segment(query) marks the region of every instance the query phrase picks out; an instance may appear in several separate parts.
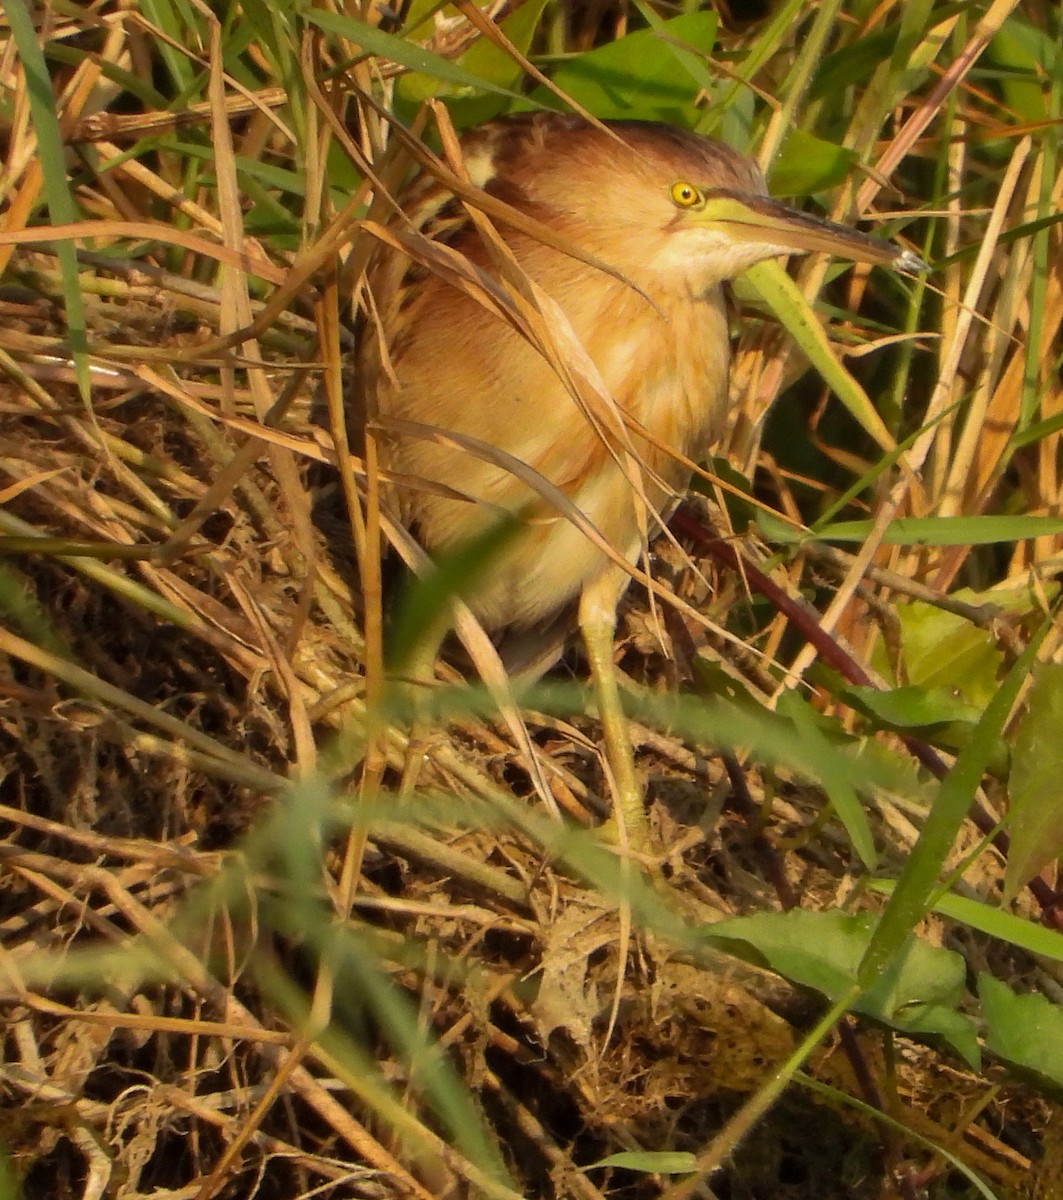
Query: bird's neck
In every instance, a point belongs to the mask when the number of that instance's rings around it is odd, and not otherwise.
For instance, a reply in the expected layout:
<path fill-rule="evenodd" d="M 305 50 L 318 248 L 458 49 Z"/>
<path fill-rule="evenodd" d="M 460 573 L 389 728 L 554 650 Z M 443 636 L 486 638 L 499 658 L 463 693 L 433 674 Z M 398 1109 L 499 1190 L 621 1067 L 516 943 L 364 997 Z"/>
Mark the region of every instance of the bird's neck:
<path fill-rule="evenodd" d="M 645 231 L 633 227 L 629 237 L 618 236 L 615 229 L 602 229 L 585 222 L 572 222 L 566 228 L 566 234 L 576 246 L 614 269 L 639 290 L 654 297 L 657 303 L 687 303 L 703 301 L 714 302 L 721 293 L 723 285 L 751 263 L 742 247 L 735 247 L 737 256 L 734 262 L 718 254 L 710 255 L 691 253 L 689 247 L 664 235 L 664 231 L 654 231 L 648 237 Z"/>

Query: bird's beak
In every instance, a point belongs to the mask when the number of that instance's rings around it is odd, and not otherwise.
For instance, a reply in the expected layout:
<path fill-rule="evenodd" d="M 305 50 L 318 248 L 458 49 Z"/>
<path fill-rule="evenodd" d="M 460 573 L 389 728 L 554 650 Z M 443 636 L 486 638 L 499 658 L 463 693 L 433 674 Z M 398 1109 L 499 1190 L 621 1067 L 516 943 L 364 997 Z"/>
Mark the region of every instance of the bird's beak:
<path fill-rule="evenodd" d="M 769 198 L 716 189 L 705 192 L 705 205 L 696 216 L 707 223 L 725 226 L 729 235 L 738 241 L 781 246 L 780 253 L 822 252 L 869 264 L 890 266 L 901 271 L 918 272 L 929 270 L 928 265 L 914 253 L 883 240 L 871 237 L 855 229 L 804 213 Z"/>

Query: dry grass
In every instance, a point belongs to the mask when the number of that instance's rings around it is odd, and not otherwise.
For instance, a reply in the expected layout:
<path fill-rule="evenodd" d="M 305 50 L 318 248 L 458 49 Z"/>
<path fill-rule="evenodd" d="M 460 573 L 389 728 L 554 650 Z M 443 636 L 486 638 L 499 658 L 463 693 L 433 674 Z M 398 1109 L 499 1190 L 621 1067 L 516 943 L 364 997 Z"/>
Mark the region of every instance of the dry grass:
<path fill-rule="evenodd" d="M 900 208 L 938 216 L 906 227 L 939 264 L 927 283 L 894 285 L 811 261 L 796 274 L 805 296 L 830 306 L 833 344 L 906 449 L 898 464 L 843 414 L 761 309 L 746 305 L 736 354 L 731 459 L 757 479 L 757 497 L 800 525 L 837 516 L 872 522 L 852 557 L 813 542 L 777 553 L 747 539 L 744 575 L 693 541 L 661 546 L 656 578 L 698 614 L 683 620 L 632 591 L 617 652 L 646 720 L 633 731 L 663 858 L 654 888 L 628 878 L 605 849 L 545 816 L 542 792 L 577 825 L 592 825 L 605 806 L 596 725 L 574 689 L 500 714 L 441 663 L 440 720 L 408 723 L 386 701 L 378 492 L 344 445 L 343 398 L 362 277 L 375 241 L 363 224 L 389 216 L 379 179 L 393 185 L 405 169 L 387 112 L 411 110 L 394 64 L 251 6 L 252 31 L 177 8 L 38 14 L 65 151 L 59 161 L 80 223 L 64 229 L 23 68 L 10 38 L 0 44 L 6 143 L 0 259 L 0 743 L 3 882 L 0 939 L 6 1023 L 1 1138 L 24 1196 L 574 1196 L 686 1194 L 662 1176 L 588 1164 L 625 1149 L 701 1153 L 814 1026 L 822 1005 L 767 972 L 697 946 L 701 925 L 786 904 L 872 906 L 849 830 L 784 753 L 716 758 L 717 744 L 678 736 L 665 703 L 672 692 L 714 688 L 764 716 L 763 747 L 775 736 L 768 712 L 805 685 L 821 711 L 876 740 L 865 769 L 907 775 L 870 808 L 882 877 L 897 878 L 915 843 L 932 783 L 903 744 L 844 704 L 797 612 L 747 600 L 756 563 L 784 594 L 816 603 L 828 643 L 875 682 L 960 685 L 919 657 L 911 613 L 951 608 L 997 667 L 1013 663 L 1053 598 L 1062 545 L 1058 531 L 1000 546 L 892 544 L 886 525 L 896 517 L 1060 516 L 1060 290 L 1058 225 L 1031 225 L 1059 208 L 1063 182 L 1052 138 L 976 67 L 995 26 L 1050 27 L 1048 5 L 995 3 L 975 16 L 924 13 L 905 56 L 869 64 L 876 86 L 811 96 L 787 73 L 819 60 L 763 25 L 722 34 L 717 79 L 765 53 L 754 84 L 788 97 L 758 129 L 766 155 L 798 116 L 871 167 L 834 194 L 837 216 Z M 948 1056 L 849 1021 L 817 1045 L 795 1083 L 709 1182 L 720 1198 L 974 1195 L 940 1152 L 955 1154 L 1000 1196 L 1056 1196 L 1063 1167 L 1060 1110 L 1037 1089 L 960 1068 Z M 961 946 L 975 969 L 1059 998 L 1060 967 L 931 916 L 920 928 L 928 941 Z M 638 23 L 635 12 L 541 17 L 534 49 L 581 49 Z M 968 864 L 964 888 L 998 898 L 1003 864 L 989 849 Z M 478 35 L 458 18 L 435 30 L 433 48 L 450 61 Z M 717 522 L 751 517 L 708 484 Z M 877 1122 L 844 1097 L 877 1102 L 900 1127 Z M 903 12 L 885 4 L 864 33 L 893 27 Z M 999 811 L 1004 787 L 988 775 L 981 801 Z M 1058 118 L 1058 82 L 1045 89 L 1046 122 Z M 980 844 L 966 827 L 948 865 Z M 830 36 L 851 39 L 856 18 L 837 19 Z M 162 102 L 188 82 L 175 119 Z M 60 250 L 78 244 L 76 281 Z M 1058 626 L 1039 653 L 1058 656 Z M 72 293 L 85 317 L 82 354 Z"/>

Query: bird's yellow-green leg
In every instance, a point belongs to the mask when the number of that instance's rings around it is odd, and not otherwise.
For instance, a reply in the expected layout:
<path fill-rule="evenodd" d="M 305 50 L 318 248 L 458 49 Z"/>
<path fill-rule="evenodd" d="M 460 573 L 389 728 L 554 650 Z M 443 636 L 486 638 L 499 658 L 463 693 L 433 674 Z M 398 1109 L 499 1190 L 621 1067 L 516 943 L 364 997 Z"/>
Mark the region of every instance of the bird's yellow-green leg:
<path fill-rule="evenodd" d="M 617 606 L 628 577 L 619 571 L 609 571 L 583 589 L 579 605 L 579 621 L 599 711 L 607 762 L 612 779 L 616 840 L 638 852 L 649 850 L 650 832 L 644 805 L 643 789 L 637 776 L 627 717 L 623 711 L 613 653 Z"/>

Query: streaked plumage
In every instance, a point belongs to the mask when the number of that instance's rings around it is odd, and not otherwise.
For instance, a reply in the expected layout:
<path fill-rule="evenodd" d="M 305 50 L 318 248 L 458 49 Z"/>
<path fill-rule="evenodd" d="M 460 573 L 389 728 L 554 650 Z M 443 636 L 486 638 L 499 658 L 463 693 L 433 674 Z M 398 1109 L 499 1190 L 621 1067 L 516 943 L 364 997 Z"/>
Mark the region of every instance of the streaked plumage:
<path fill-rule="evenodd" d="M 788 210 L 767 199 L 764 181 L 753 162 L 718 142 L 667 126 L 638 122 L 608 124 L 613 137 L 575 117 L 541 113 L 502 118 L 464 136 L 461 145 L 471 182 L 558 232 L 584 251 L 615 267 L 634 287 L 501 223 L 496 227 L 524 271 L 559 304 L 627 423 L 646 498 L 658 514 L 666 514 L 690 474 L 662 445 L 687 458 L 702 458 L 725 422 L 729 344 L 722 284 L 760 259 L 826 245 L 867 261 L 889 261 L 899 253 L 887 244 Z M 403 254 L 382 250 L 368 280 L 388 343 L 388 365 L 382 364 L 377 338 L 366 337 L 361 363 L 372 412 L 474 437 L 526 463 L 567 494 L 626 561 L 635 562 L 644 543 L 636 487 L 541 353 L 504 320 Z M 504 509 L 528 521 L 468 601 L 487 628 L 528 626 L 554 613 L 608 568 L 608 559 L 588 538 L 514 475 L 466 450 L 389 432 L 382 440 L 385 467 L 459 490 L 482 506 L 400 488 L 402 517 L 430 553 L 444 552 L 484 529 Z M 491 255 L 462 207 L 430 178 L 414 184 L 402 201 L 410 220 L 491 274 Z M 696 212 L 679 189 L 688 187 L 704 200 Z M 612 451 L 623 451 L 622 438 L 612 436 Z M 725 219 L 709 219 L 709 208 L 719 208 Z"/>

